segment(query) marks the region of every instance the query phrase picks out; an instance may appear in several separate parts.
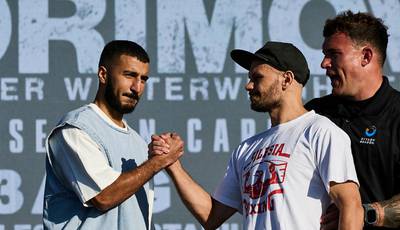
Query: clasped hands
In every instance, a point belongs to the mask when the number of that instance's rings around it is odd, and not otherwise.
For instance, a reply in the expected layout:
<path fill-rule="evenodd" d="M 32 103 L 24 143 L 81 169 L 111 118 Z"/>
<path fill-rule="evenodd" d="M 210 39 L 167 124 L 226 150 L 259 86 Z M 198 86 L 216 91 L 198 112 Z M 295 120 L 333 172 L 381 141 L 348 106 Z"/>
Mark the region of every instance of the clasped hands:
<path fill-rule="evenodd" d="M 177 133 L 164 133 L 160 135 L 155 134 L 151 136 L 151 142 L 148 146 L 149 150 L 149 158 L 154 158 L 155 157 L 159 159 L 162 164 L 162 167 L 165 168 L 169 167 L 176 162 L 179 163 L 178 159 L 183 155 L 184 151 L 184 143 L 181 138 Z"/>

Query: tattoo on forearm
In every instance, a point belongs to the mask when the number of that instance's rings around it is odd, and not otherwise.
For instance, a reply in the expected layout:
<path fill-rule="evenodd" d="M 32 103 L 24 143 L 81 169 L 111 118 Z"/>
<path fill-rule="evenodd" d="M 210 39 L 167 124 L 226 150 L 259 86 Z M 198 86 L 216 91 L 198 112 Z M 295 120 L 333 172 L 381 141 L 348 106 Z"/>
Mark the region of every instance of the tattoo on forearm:
<path fill-rule="evenodd" d="M 384 214 L 383 219 L 383 226 L 391 228 L 395 228 L 400 227 L 400 194 L 393 196 L 391 199 L 379 202 L 378 202 L 381 206 L 383 209 Z"/>

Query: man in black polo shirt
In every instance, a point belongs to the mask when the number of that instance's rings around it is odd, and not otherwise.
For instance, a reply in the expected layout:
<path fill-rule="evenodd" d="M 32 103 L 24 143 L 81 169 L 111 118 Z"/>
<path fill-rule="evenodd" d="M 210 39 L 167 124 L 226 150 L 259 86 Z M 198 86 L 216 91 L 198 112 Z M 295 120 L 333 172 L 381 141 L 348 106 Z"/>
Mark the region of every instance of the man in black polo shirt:
<path fill-rule="evenodd" d="M 315 99 L 306 104 L 306 108 L 327 116 L 345 131 L 351 137 L 353 156 L 360 184 L 360 190 L 365 213 L 365 229 L 400 229 L 400 93 L 390 86 L 387 78 L 383 76 L 383 66 L 385 61 L 388 38 L 387 29 L 382 20 L 365 13 L 354 13 L 347 11 L 332 19 L 327 19 L 323 33 L 325 39 L 323 45 L 324 57 L 321 64 L 322 68 L 326 69 L 326 75 L 330 78 L 332 87 L 332 94 L 324 97 Z M 331 220 L 332 212 L 322 218 L 322 228 L 329 229 L 338 222 Z"/>

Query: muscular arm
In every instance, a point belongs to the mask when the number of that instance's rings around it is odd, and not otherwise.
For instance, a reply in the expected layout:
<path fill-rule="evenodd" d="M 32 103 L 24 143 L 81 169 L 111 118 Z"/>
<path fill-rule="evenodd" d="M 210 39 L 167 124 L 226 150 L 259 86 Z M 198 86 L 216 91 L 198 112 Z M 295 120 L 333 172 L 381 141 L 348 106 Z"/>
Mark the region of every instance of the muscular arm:
<path fill-rule="evenodd" d="M 352 182 L 338 183 L 330 182 L 330 195 L 335 204 L 340 211 L 339 220 L 339 230 L 354 229 L 362 229 L 363 225 L 363 212 L 360 195 L 358 190 L 358 186 Z"/>
<path fill-rule="evenodd" d="M 122 173 L 112 184 L 108 186 L 104 189 L 97 195 L 89 201 L 93 206 L 102 211 L 106 211 L 118 205 L 127 199 L 134 194 L 149 180 L 158 172 L 165 167 L 169 165 L 175 161 L 181 154 L 171 151 L 169 155 L 158 155 L 151 158 L 138 167 L 130 171 Z"/>
<path fill-rule="evenodd" d="M 206 230 L 211 229 L 216 229 L 226 220 L 236 212 L 236 209 L 232 208 L 221 203 L 215 200 L 202 188 L 197 184 L 183 168 L 179 161 L 178 161 L 166 169 L 168 173 L 172 179 L 183 202 L 188 209 L 195 217 Z"/>
<path fill-rule="evenodd" d="M 65 178 L 71 185 L 71 187 L 84 204 L 91 204 L 100 211 L 106 211 L 118 205 L 134 194 L 149 180 L 159 171 L 176 161 L 183 153 L 183 142 L 177 138 L 172 138 L 173 147 L 168 149 L 168 154 L 159 155 L 155 155 L 133 170 L 122 173 L 117 172 L 111 168 L 96 143 L 85 133 L 74 127 L 67 126 L 61 130 L 57 130 L 49 140 L 49 146 L 52 150 L 52 155 L 57 165 Z M 84 190 L 78 184 L 84 184 L 91 189 Z M 98 192 L 99 188 L 102 191 Z"/>
<path fill-rule="evenodd" d="M 130 171 L 122 173 L 114 182 L 103 190 L 96 196 L 89 201 L 99 210 L 105 211 L 118 205 L 138 191 L 139 189 L 159 171 L 177 161 L 177 160 L 183 153 L 183 142 L 177 135 L 170 140 L 171 146 L 167 154 L 152 154 L 151 158 L 138 167 Z"/>

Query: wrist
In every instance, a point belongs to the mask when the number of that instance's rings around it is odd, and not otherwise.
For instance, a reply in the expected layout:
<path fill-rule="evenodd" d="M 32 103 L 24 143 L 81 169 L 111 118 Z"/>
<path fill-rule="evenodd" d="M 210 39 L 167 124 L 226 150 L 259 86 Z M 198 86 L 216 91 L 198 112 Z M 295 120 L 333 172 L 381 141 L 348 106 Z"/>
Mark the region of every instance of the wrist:
<path fill-rule="evenodd" d="M 174 172 L 176 172 L 181 169 L 182 169 L 182 166 L 179 159 L 177 161 L 170 165 L 166 168 L 167 173 L 171 176 Z"/>
<path fill-rule="evenodd" d="M 160 171 L 165 167 L 158 157 L 156 156 L 152 157 L 147 160 L 147 162 L 150 166 L 150 167 L 154 174 L 156 174 Z"/>
<path fill-rule="evenodd" d="M 373 203 L 365 204 L 362 205 L 364 210 L 364 225 L 367 226 L 383 226 L 384 213 L 382 208 L 380 204 L 376 202 Z"/>

